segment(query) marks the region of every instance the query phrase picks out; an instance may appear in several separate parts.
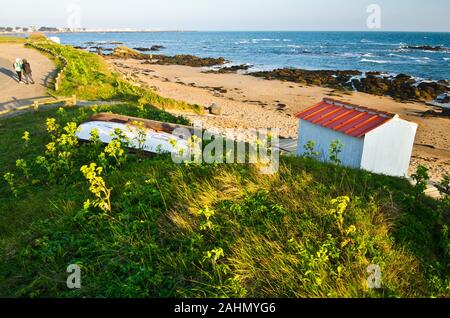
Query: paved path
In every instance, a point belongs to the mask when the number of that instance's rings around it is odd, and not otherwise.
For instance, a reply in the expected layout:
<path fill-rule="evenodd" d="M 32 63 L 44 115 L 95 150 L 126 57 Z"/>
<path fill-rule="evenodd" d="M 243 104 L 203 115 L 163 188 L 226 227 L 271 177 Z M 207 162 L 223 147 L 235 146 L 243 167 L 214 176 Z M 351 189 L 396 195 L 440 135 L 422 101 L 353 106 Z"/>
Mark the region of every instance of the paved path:
<path fill-rule="evenodd" d="M 56 73 L 56 69 L 54 63 L 46 56 L 33 49 L 26 48 L 21 44 L 0 44 L 0 111 L 14 108 L 18 106 L 31 104 L 35 100 L 49 97 L 46 91 L 49 82 Z M 17 77 L 12 67 L 13 63 L 17 57 L 24 58 L 30 62 L 33 72 L 33 78 L 37 84 L 31 85 L 19 84 Z"/>

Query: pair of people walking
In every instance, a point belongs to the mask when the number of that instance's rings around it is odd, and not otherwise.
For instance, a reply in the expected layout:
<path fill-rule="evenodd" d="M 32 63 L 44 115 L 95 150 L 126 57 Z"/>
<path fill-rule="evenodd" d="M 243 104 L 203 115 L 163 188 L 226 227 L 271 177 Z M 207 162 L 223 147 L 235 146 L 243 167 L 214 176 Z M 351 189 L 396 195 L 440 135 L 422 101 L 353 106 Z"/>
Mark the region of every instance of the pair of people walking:
<path fill-rule="evenodd" d="M 14 64 L 13 65 L 14 69 L 16 72 L 18 77 L 19 83 L 24 84 L 22 83 L 29 84 L 35 84 L 33 79 L 32 76 L 32 72 L 30 64 L 26 59 L 23 59 L 17 58 Z M 24 79 L 25 81 L 22 80 Z"/>

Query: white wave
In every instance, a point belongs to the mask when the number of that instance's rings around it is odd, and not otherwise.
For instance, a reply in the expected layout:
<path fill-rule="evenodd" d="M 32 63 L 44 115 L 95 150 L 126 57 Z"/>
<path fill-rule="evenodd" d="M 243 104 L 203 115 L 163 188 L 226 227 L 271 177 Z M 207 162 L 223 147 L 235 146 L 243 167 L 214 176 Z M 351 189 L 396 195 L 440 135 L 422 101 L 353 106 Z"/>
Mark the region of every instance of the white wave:
<path fill-rule="evenodd" d="M 263 41 L 264 42 L 278 42 L 282 40 L 280 39 L 275 39 L 267 38 L 263 38 L 261 39 L 252 39 L 251 41 L 255 43 Z"/>
<path fill-rule="evenodd" d="M 450 58 L 442 58 L 446 61 L 450 61 Z"/>
<path fill-rule="evenodd" d="M 377 60 L 369 59 L 363 58 L 365 59 L 361 59 L 360 62 L 372 63 L 381 64 L 387 64 L 392 63 L 391 61 L 381 60 Z"/>

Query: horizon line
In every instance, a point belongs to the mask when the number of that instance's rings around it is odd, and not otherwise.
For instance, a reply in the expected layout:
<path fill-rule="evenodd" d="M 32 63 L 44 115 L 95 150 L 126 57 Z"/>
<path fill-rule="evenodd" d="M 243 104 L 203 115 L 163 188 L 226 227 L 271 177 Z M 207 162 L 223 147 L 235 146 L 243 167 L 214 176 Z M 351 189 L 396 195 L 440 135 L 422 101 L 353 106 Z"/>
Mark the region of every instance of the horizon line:
<path fill-rule="evenodd" d="M 41 31 L 37 30 L 34 32 L 51 33 L 82 33 L 106 31 L 110 31 L 111 33 L 128 32 L 200 32 L 331 32 L 348 33 L 352 32 L 365 33 L 381 33 L 385 32 L 394 33 L 441 33 L 446 34 L 450 33 L 450 31 L 425 30 L 394 30 L 396 29 L 382 30 L 379 29 L 375 30 L 360 29 L 352 30 L 317 30 L 312 29 L 294 30 L 272 29 L 274 30 L 231 30 L 227 29 L 221 30 L 217 29 L 203 30 L 198 30 L 168 29 L 128 28 L 84 28 L 78 28 L 86 30 L 72 31 Z M 20 32 L 16 32 L 0 32 L 6 34 L 14 34 L 33 33 L 28 31 Z M 54 27 L 63 29 L 66 27 Z"/>

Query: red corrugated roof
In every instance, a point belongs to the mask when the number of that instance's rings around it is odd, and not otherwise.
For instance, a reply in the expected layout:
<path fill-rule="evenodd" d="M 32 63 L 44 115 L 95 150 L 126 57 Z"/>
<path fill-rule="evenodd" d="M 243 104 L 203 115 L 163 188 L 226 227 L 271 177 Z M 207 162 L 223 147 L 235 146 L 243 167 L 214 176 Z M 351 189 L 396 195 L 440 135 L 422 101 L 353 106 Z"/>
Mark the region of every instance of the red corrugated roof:
<path fill-rule="evenodd" d="M 319 103 L 297 114 L 296 117 L 314 124 L 334 130 L 358 138 L 365 136 L 369 132 L 391 120 L 397 115 L 394 114 L 380 111 L 331 99 L 325 99 Z"/>

